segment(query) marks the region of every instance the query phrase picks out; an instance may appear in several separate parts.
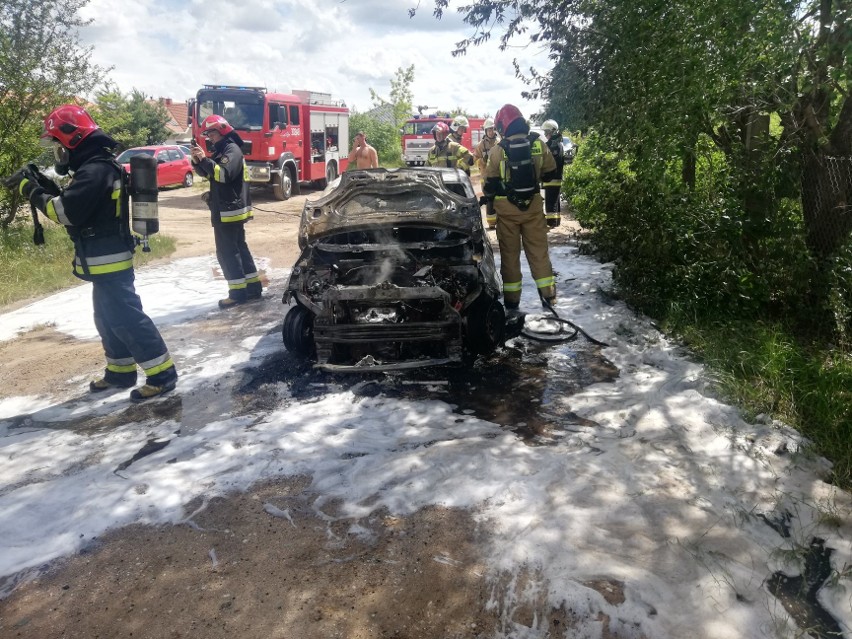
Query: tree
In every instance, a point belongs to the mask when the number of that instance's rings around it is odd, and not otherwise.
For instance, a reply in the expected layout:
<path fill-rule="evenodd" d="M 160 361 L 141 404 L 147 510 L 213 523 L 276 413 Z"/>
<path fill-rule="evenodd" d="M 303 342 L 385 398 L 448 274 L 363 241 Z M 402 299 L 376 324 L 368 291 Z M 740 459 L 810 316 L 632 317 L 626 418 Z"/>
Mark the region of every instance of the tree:
<path fill-rule="evenodd" d="M 369 144 L 376 148 L 380 165 L 388 167 L 399 166 L 401 159 L 401 151 L 399 130 L 393 123 L 383 122 L 367 113 L 353 113 L 350 118 L 350 134 L 353 139 L 355 134 L 359 131 L 365 132 Z"/>
<path fill-rule="evenodd" d="M 90 63 L 91 47 L 81 47 L 77 31 L 91 22 L 79 18 L 78 11 L 88 4 L 88 0 L 4 0 L 0 5 L 0 175 L 8 175 L 40 155 L 39 139 L 43 118 L 59 104 L 76 100 L 78 96 L 88 94 L 101 80 L 106 70 Z M 4 190 L 0 195 L 0 228 L 5 228 L 14 220 L 18 205 L 18 198 Z"/>
<path fill-rule="evenodd" d="M 376 107 L 388 105 L 392 107 L 395 128 L 399 130 L 411 115 L 413 98 L 411 86 L 414 80 L 414 64 L 406 68 L 399 67 L 390 83 L 391 87 L 389 99 L 382 98 L 370 87 L 371 98 Z"/>
<path fill-rule="evenodd" d="M 126 96 L 113 84 L 109 83 L 95 94 L 96 105 L 91 110 L 92 116 L 101 128 L 112 137 L 124 148 L 162 143 L 168 137 L 169 132 L 165 125 L 171 117 L 162 104 L 149 102 L 141 91 L 134 89 Z"/>
<path fill-rule="evenodd" d="M 699 135 L 707 135 L 740 170 L 745 197 L 754 204 L 754 178 L 788 170 L 800 171 L 802 204 L 809 248 L 818 259 L 829 257 L 847 240 L 852 229 L 852 216 L 847 205 L 852 191 L 852 170 L 835 171 L 833 158 L 852 158 L 852 2 L 848 0 L 770 0 L 766 3 L 737 0 L 607 0 L 476 0 L 458 9 L 475 32 L 457 44 L 456 54 L 489 39 L 495 30 L 500 32 L 500 45 L 504 50 L 516 36 L 548 47 L 554 68 L 541 72 L 531 68 L 532 95 L 544 95 L 552 112 L 563 114 L 568 126 L 592 126 L 615 139 L 620 147 L 662 167 L 676 157 L 682 163 L 685 182 L 694 178 L 694 154 Z M 767 116 L 779 118 L 782 126 L 778 135 L 770 137 L 766 128 Z M 450 8 L 450 0 L 435 0 L 435 16 Z M 763 192 L 760 199 L 771 204 L 776 195 Z"/>

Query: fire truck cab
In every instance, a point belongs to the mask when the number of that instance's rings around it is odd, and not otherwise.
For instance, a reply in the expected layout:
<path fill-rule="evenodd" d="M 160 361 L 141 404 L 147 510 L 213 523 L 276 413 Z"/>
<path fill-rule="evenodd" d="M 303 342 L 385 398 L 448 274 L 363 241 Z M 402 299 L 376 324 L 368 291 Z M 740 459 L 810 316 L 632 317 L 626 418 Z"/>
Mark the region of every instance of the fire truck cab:
<path fill-rule="evenodd" d="M 452 123 L 454 117 L 443 115 L 416 115 L 405 122 L 401 138 L 403 159 L 408 166 L 421 166 L 425 165 L 428 153 L 434 144 L 434 139 L 431 132 L 436 123 L 445 122 L 449 127 Z M 468 118 L 470 126 L 462 137 L 462 145 L 472 152 L 485 134 L 481 129 L 485 119 L 479 118 Z"/>
<path fill-rule="evenodd" d="M 342 101 L 332 99 L 330 94 L 298 90 L 290 94 L 268 93 L 265 88 L 236 86 L 204 85 L 188 103 L 188 119 L 194 138 L 201 140 L 200 123 L 211 114 L 222 115 L 238 132 L 244 143 L 243 148 L 250 181 L 254 184 L 271 186 L 276 198 L 284 200 L 300 192 L 300 184 L 310 182 L 322 189 L 347 168 L 349 148 L 349 110 Z"/>

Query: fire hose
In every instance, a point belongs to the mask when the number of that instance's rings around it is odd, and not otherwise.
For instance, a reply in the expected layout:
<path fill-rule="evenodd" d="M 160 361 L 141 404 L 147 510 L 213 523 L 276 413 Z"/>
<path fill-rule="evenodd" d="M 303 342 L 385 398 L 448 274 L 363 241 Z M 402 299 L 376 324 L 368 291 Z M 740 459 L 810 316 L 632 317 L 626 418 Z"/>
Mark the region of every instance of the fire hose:
<path fill-rule="evenodd" d="M 552 317 L 545 317 L 540 321 L 549 322 L 554 322 L 559 325 L 557 333 L 544 333 L 533 331 L 524 326 L 520 332 L 521 336 L 537 341 L 553 343 L 562 343 L 572 341 L 580 334 L 592 343 L 599 346 L 606 347 L 609 345 L 592 337 L 579 326 L 571 321 L 560 317 L 549 301 L 540 295 L 543 307 L 552 314 Z M 566 326 L 570 329 L 566 331 Z"/>

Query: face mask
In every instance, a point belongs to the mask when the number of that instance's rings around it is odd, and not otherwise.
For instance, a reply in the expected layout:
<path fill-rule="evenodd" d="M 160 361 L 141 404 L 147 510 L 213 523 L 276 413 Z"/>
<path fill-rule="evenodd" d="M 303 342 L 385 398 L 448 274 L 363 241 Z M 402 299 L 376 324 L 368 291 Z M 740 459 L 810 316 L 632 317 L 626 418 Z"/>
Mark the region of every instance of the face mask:
<path fill-rule="evenodd" d="M 70 154 L 67 148 L 66 148 L 54 140 L 53 149 L 53 153 L 55 162 L 54 169 L 58 175 L 67 175 L 69 171 Z"/>

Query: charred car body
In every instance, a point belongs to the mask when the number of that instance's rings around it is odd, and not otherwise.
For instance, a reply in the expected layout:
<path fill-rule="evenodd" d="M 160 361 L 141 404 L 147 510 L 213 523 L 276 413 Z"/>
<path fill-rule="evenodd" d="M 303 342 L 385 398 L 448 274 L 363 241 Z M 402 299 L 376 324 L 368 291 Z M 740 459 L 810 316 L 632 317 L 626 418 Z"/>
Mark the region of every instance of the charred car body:
<path fill-rule="evenodd" d="M 461 362 L 465 353 L 480 354 L 491 352 L 503 341 L 505 318 L 493 253 L 482 225 L 479 204 L 468 176 L 455 169 L 360 169 L 347 171 L 317 199 L 306 201 L 299 230 L 300 256 L 291 273 L 283 301 L 291 305 L 283 324 L 283 340 L 288 350 L 301 358 L 315 358 L 317 368 L 336 371 L 389 370 Z"/>

